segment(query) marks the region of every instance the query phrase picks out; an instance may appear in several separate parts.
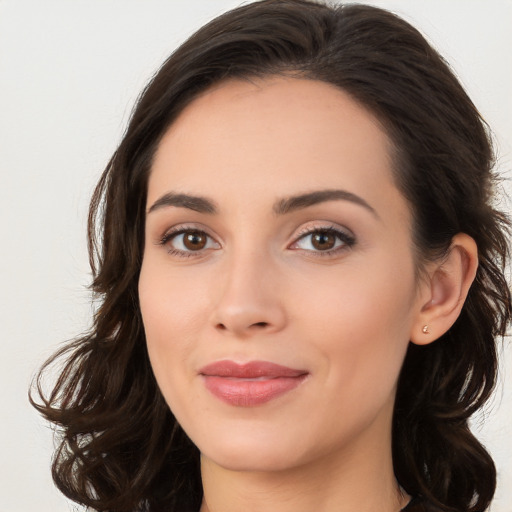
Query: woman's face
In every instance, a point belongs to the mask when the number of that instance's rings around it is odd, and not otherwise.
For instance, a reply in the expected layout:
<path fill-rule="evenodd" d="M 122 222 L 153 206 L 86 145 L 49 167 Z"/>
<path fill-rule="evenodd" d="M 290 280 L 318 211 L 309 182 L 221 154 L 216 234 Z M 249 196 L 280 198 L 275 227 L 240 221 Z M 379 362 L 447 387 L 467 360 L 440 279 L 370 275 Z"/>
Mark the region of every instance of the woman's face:
<path fill-rule="evenodd" d="M 157 150 L 149 180 L 144 258 L 139 283 L 140 302 L 150 358 L 158 384 L 174 415 L 207 460 L 222 467 L 241 470 L 285 469 L 329 459 L 348 459 L 349 454 L 389 450 L 391 418 L 397 379 L 412 330 L 417 328 L 420 305 L 411 238 L 411 216 L 407 203 L 393 182 L 389 140 L 375 118 L 343 92 L 323 82 L 282 77 L 254 81 L 230 81 L 213 88 L 191 103 L 168 130 Z"/>

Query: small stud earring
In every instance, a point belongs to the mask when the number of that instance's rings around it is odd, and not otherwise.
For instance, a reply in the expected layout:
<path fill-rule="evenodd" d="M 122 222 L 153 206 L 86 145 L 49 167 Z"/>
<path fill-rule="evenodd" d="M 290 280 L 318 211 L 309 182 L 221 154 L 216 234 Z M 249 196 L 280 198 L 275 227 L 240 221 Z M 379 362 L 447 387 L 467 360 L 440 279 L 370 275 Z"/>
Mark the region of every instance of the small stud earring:
<path fill-rule="evenodd" d="M 422 328 L 422 332 L 425 334 L 429 334 L 430 332 L 429 327 L 428 325 L 424 325 Z"/>

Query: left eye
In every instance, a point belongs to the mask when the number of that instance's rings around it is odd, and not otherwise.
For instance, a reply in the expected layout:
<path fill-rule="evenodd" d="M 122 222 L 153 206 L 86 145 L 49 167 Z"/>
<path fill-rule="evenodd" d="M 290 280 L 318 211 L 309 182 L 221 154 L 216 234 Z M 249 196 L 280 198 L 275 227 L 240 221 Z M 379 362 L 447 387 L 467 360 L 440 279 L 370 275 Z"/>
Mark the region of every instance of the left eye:
<path fill-rule="evenodd" d="M 292 248 L 296 248 L 309 251 L 322 252 L 330 252 L 342 247 L 354 245 L 354 237 L 340 231 L 331 228 L 329 229 L 318 229 L 307 233 L 303 235 L 293 244 Z"/>

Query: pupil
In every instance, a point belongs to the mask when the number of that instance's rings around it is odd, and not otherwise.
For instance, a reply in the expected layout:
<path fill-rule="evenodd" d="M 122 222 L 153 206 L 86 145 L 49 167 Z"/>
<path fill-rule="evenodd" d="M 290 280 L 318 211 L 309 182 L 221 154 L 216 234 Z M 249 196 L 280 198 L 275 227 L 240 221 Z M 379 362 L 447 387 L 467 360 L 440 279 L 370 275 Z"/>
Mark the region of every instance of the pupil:
<path fill-rule="evenodd" d="M 195 250 L 203 249 L 206 244 L 206 237 L 202 233 L 198 232 L 190 232 L 185 235 L 184 240 L 184 244 L 188 249 Z"/>
<path fill-rule="evenodd" d="M 332 248 L 335 244 L 335 238 L 333 234 L 327 233 L 319 233 L 314 235 L 312 241 L 313 245 L 316 249 L 325 250 Z"/>

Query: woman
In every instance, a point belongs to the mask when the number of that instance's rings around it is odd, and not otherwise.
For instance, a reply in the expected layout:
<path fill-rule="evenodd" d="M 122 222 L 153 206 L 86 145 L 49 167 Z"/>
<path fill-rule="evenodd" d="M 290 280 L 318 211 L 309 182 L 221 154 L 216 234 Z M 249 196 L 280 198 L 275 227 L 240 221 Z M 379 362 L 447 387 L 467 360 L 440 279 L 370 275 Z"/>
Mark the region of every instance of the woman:
<path fill-rule="evenodd" d="M 102 299 L 92 331 L 55 357 L 67 354 L 67 363 L 51 394 L 36 406 L 48 419 L 62 427 L 62 440 L 52 469 L 56 483 L 67 496 L 96 510 L 135 511 L 319 510 L 324 511 L 479 511 L 487 509 L 494 492 L 496 475 L 492 459 L 468 429 L 468 418 L 483 405 L 493 389 L 496 370 L 496 339 L 505 334 L 512 304 L 503 272 L 507 251 L 507 218 L 492 207 L 492 152 L 484 122 L 446 64 L 413 27 L 386 11 L 364 6 L 328 6 L 301 0 L 265 0 L 231 11 L 202 28 L 169 58 L 141 96 L 125 136 L 98 185 L 91 204 L 89 236 L 95 291 Z"/>

